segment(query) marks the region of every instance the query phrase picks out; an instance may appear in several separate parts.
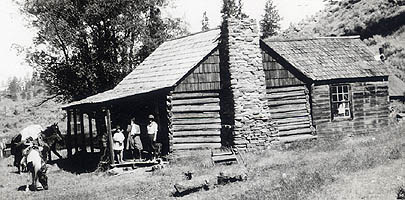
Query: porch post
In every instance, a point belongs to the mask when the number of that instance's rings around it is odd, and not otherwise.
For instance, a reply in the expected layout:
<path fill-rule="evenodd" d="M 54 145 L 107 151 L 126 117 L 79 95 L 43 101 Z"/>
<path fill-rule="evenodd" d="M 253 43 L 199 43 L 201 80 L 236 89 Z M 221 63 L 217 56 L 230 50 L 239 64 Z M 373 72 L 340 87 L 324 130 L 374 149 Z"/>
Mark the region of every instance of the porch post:
<path fill-rule="evenodd" d="M 66 110 L 67 112 L 67 137 L 65 141 L 66 143 L 67 152 L 67 156 L 69 159 L 72 155 L 71 140 L 72 139 L 71 134 L 71 112 L 70 110 Z"/>
<path fill-rule="evenodd" d="M 110 164 L 114 164 L 114 160 L 113 143 L 113 139 L 111 129 L 111 114 L 109 109 L 107 107 L 106 112 L 106 122 L 107 120 L 106 124 L 108 137 L 109 143 L 108 141 L 109 146 L 110 156 Z"/>
<path fill-rule="evenodd" d="M 81 146 L 82 150 L 82 151 L 87 152 L 86 141 L 85 133 L 84 128 L 84 118 L 83 120 L 84 113 L 82 112 L 80 112 L 80 129 L 82 140 Z"/>
<path fill-rule="evenodd" d="M 93 139 L 93 135 L 91 134 L 93 134 L 92 129 L 92 116 L 88 114 L 89 128 L 89 133 L 90 145 L 91 153 L 94 153 Z"/>
<path fill-rule="evenodd" d="M 73 129 L 74 131 L 74 139 L 75 143 L 74 141 L 75 145 L 74 145 L 75 147 L 75 153 L 79 152 L 78 151 L 78 140 L 77 125 L 77 110 L 75 109 L 73 109 L 73 113 L 74 125 Z"/>

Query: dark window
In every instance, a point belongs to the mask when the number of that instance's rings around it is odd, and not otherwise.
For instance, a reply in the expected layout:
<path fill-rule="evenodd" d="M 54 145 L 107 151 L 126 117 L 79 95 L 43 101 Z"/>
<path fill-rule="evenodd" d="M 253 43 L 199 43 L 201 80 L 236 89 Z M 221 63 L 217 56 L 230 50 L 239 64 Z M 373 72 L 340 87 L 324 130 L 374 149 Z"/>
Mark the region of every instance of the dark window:
<path fill-rule="evenodd" d="M 332 85 L 331 87 L 331 91 L 332 119 L 349 118 L 351 118 L 351 105 L 350 86 L 348 85 Z"/>

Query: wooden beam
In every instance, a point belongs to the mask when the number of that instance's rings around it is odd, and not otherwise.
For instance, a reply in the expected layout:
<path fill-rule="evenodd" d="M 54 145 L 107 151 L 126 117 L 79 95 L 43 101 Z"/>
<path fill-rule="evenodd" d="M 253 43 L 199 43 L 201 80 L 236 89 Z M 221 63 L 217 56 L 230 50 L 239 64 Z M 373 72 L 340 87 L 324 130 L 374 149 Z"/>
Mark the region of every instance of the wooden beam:
<path fill-rule="evenodd" d="M 67 139 L 65 140 L 66 144 L 67 152 L 67 156 L 69 159 L 72 155 L 72 149 L 71 142 L 72 144 L 71 129 L 71 112 L 70 110 L 66 110 L 67 112 Z"/>
<path fill-rule="evenodd" d="M 75 153 L 79 152 L 78 151 L 78 140 L 77 125 L 77 113 L 76 109 L 73 110 L 74 126 L 73 128 L 74 132 L 74 136 L 75 146 L 74 144 L 75 148 Z"/>
<path fill-rule="evenodd" d="M 89 134 L 90 144 L 91 152 L 94 153 L 94 146 L 93 137 L 92 122 L 92 118 L 89 114 L 88 116 L 89 126 Z"/>
<path fill-rule="evenodd" d="M 84 113 L 80 112 L 80 130 L 82 139 L 81 146 L 82 151 L 87 152 L 86 141 L 86 139 L 84 127 L 84 116 L 83 118 Z"/>
<path fill-rule="evenodd" d="M 113 138 L 111 130 L 111 114 L 109 109 L 106 109 L 106 126 L 107 130 L 108 138 L 110 157 L 110 164 L 114 164 L 114 160 L 113 143 Z"/>

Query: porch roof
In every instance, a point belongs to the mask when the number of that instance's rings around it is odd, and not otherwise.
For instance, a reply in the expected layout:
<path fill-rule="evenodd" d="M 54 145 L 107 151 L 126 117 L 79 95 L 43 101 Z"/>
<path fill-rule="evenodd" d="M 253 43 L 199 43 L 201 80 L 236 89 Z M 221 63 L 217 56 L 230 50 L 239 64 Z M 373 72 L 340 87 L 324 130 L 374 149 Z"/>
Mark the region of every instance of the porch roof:
<path fill-rule="evenodd" d="M 220 34 L 220 29 L 214 29 L 208 31 L 196 33 L 191 35 L 171 40 L 163 43 L 113 89 L 106 91 L 66 105 L 62 107 L 64 109 L 85 104 L 90 104 L 101 103 L 136 95 L 176 86 L 181 79 L 186 75 L 217 47 Z"/>

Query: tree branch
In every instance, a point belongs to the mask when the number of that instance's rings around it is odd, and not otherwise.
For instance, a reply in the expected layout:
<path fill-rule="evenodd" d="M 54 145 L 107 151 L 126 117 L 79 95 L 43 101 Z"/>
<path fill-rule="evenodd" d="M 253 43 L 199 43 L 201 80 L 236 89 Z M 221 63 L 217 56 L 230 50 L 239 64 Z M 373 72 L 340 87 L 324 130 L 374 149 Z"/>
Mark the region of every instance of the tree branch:
<path fill-rule="evenodd" d="M 38 104 L 33 106 L 34 107 L 38 107 L 42 105 L 48 101 L 53 99 L 60 95 L 61 94 L 55 94 L 55 95 L 48 97 L 43 100 Z"/>

